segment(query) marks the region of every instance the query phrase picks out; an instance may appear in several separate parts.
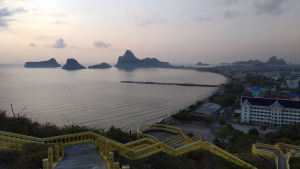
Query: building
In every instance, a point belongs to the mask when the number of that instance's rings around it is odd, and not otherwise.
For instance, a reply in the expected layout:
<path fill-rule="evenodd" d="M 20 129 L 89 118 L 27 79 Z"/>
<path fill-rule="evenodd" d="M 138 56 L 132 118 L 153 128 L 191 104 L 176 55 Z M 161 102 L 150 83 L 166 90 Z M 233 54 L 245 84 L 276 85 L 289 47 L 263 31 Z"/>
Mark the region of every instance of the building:
<path fill-rule="evenodd" d="M 287 80 L 287 86 L 290 88 L 294 88 L 292 89 L 297 88 L 299 87 L 299 83 L 298 79 L 294 79 L 292 80 Z"/>
<path fill-rule="evenodd" d="M 257 86 L 253 88 L 252 91 L 252 96 L 260 95 L 260 87 Z"/>
<path fill-rule="evenodd" d="M 218 110 L 214 108 L 201 108 L 195 111 L 194 112 L 194 116 L 198 116 L 201 117 L 206 115 L 214 117 L 217 117 L 218 115 Z"/>
<path fill-rule="evenodd" d="M 246 97 L 242 97 L 241 100 L 241 106 L 242 110 L 241 117 L 241 123 L 246 123 L 271 126 L 278 127 L 279 127 L 285 124 L 287 124 L 295 122 L 300 123 L 300 101 L 290 100 L 278 99 L 260 98 Z"/>

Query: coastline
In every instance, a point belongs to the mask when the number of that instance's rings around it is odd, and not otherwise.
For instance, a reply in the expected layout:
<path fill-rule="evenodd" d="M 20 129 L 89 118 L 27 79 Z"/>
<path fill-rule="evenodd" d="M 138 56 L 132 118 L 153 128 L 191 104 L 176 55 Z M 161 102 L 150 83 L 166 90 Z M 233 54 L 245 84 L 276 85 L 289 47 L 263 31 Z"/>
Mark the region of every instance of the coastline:
<path fill-rule="evenodd" d="M 203 100 L 196 100 L 194 104 L 191 105 L 196 105 L 197 102 L 200 101 L 204 103 L 206 103 L 207 102 L 209 97 L 221 91 L 224 86 L 225 85 L 227 84 L 232 80 L 226 76 L 222 74 L 216 73 L 217 74 L 224 76 L 226 79 L 224 83 L 221 84 L 225 84 L 219 87 L 211 94 L 207 97 L 202 99 Z M 171 116 L 176 114 L 179 112 L 175 112 L 177 113 L 172 114 L 167 117 L 159 119 L 160 120 L 153 124 L 158 124 L 162 122 L 165 124 L 169 124 L 172 123 L 172 119 L 173 120 Z M 188 107 L 182 109 L 184 109 L 184 110 L 188 109 Z M 211 73 L 215 73 L 213 72 L 208 72 Z M 190 70 L 189 68 L 188 70 Z"/>

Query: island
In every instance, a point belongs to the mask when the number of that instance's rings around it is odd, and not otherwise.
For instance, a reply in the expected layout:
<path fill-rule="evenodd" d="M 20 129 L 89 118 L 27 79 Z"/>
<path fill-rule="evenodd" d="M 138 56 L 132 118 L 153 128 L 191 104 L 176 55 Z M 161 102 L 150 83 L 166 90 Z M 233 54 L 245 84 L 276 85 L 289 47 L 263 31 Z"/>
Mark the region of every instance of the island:
<path fill-rule="evenodd" d="M 87 67 L 90 69 L 107 69 L 112 67 L 112 66 L 104 62 L 103 63 L 91 66 Z"/>
<path fill-rule="evenodd" d="M 51 58 L 51 59 L 47 61 L 33 62 L 26 62 L 24 66 L 26 68 L 50 68 L 61 67 L 61 65 L 57 63 L 57 61 L 53 58 Z"/>
<path fill-rule="evenodd" d="M 168 68 L 172 66 L 167 62 L 160 62 L 158 59 L 154 58 L 146 58 L 141 60 L 135 57 L 133 53 L 129 50 L 126 50 L 125 54 L 124 55 L 119 57 L 118 60 L 117 65 L 116 63 L 115 67 L 123 69 L 141 68 Z"/>
<path fill-rule="evenodd" d="M 195 65 L 198 66 L 211 66 L 209 64 L 201 63 L 203 62 L 199 62 Z"/>
<path fill-rule="evenodd" d="M 71 59 L 67 59 L 67 60 L 66 64 L 62 67 L 62 69 L 67 70 L 75 70 L 86 69 L 85 67 L 78 63 L 78 61 L 72 58 Z"/>

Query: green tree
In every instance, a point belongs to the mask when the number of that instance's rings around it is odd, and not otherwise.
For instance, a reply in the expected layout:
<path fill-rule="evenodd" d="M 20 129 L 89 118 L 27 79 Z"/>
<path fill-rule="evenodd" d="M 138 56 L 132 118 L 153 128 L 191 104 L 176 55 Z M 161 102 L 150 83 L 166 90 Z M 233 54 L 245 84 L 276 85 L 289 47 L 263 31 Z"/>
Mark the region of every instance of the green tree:
<path fill-rule="evenodd" d="M 251 128 L 250 130 L 249 128 L 248 134 L 250 135 L 259 136 L 259 131 L 255 128 Z"/>
<path fill-rule="evenodd" d="M 267 127 L 268 126 L 260 126 L 259 128 L 261 131 L 262 134 L 262 131 L 266 131 Z"/>
<path fill-rule="evenodd" d="M 226 124 L 227 122 L 226 118 L 222 116 L 222 118 L 221 116 L 218 120 L 218 122 L 221 126 L 222 129 L 222 126 Z"/>
<path fill-rule="evenodd" d="M 214 124 L 215 120 L 214 117 L 208 115 L 204 115 L 203 118 L 203 122 L 208 126 L 210 126 L 213 122 Z"/>
<path fill-rule="evenodd" d="M 187 136 L 190 138 L 191 138 L 195 135 L 194 134 L 189 132 L 188 134 L 187 132 Z"/>
<path fill-rule="evenodd" d="M 232 132 L 234 129 L 231 124 L 227 124 L 217 132 L 214 135 L 216 139 L 220 139 L 222 143 L 223 146 L 225 142 L 227 140 L 228 140 L 228 142 L 232 134 Z"/>

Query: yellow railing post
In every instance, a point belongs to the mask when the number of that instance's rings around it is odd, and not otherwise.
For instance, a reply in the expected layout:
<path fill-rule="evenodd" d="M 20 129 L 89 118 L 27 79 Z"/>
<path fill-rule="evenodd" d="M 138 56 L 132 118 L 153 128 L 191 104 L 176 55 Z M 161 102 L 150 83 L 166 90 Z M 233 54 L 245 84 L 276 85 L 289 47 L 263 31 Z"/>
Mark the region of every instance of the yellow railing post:
<path fill-rule="evenodd" d="M 106 141 L 102 139 L 101 138 L 101 142 L 102 156 L 106 157 L 105 156 L 105 143 Z"/>
<path fill-rule="evenodd" d="M 59 149 L 61 156 L 62 157 L 64 157 L 64 153 L 63 144 L 62 142 L 58 143 L 60 144 Z"/>
<path fill-rule="evenodd" d="M 50 147 L 48 149 L 48 169 L 54 169 L 53 162 L 53 149 L 54 148 Z"/>
<path fill-rule="evenodd" d="M 114 165 L 114 153 L 113 152 L 109 152 L 108 159 L 108 161 L 109 169 L 113 169 Z"/>
<path fill-rule="evenodd" d="M 43 159 L 43 169 L 49 169 L 48 166 L 48 159 Z"/>
<path fill-rule="evenodd" d="M 119 169 L 119 162 L 114 162 L 114 168 L 112 169 Z"/>
<path fill-rule="evenodd" d="M 130 169 L 129 165 L 125 165 L 121 167 L 123 168 L 121 169 Z"/>
<path fill-rule="evenodd" d="M 55 161 L 58 162 L 59 162 L 59 153 L 60 149 L 59 151 L 59 145 L 55 145 Z"/>
<path fill-rule="evenodd" d="M 108 157 L 109 156 L 110 148 L 110 143 L 111 142 L 107 141 L 105 143 L 105 156 Z"/>

